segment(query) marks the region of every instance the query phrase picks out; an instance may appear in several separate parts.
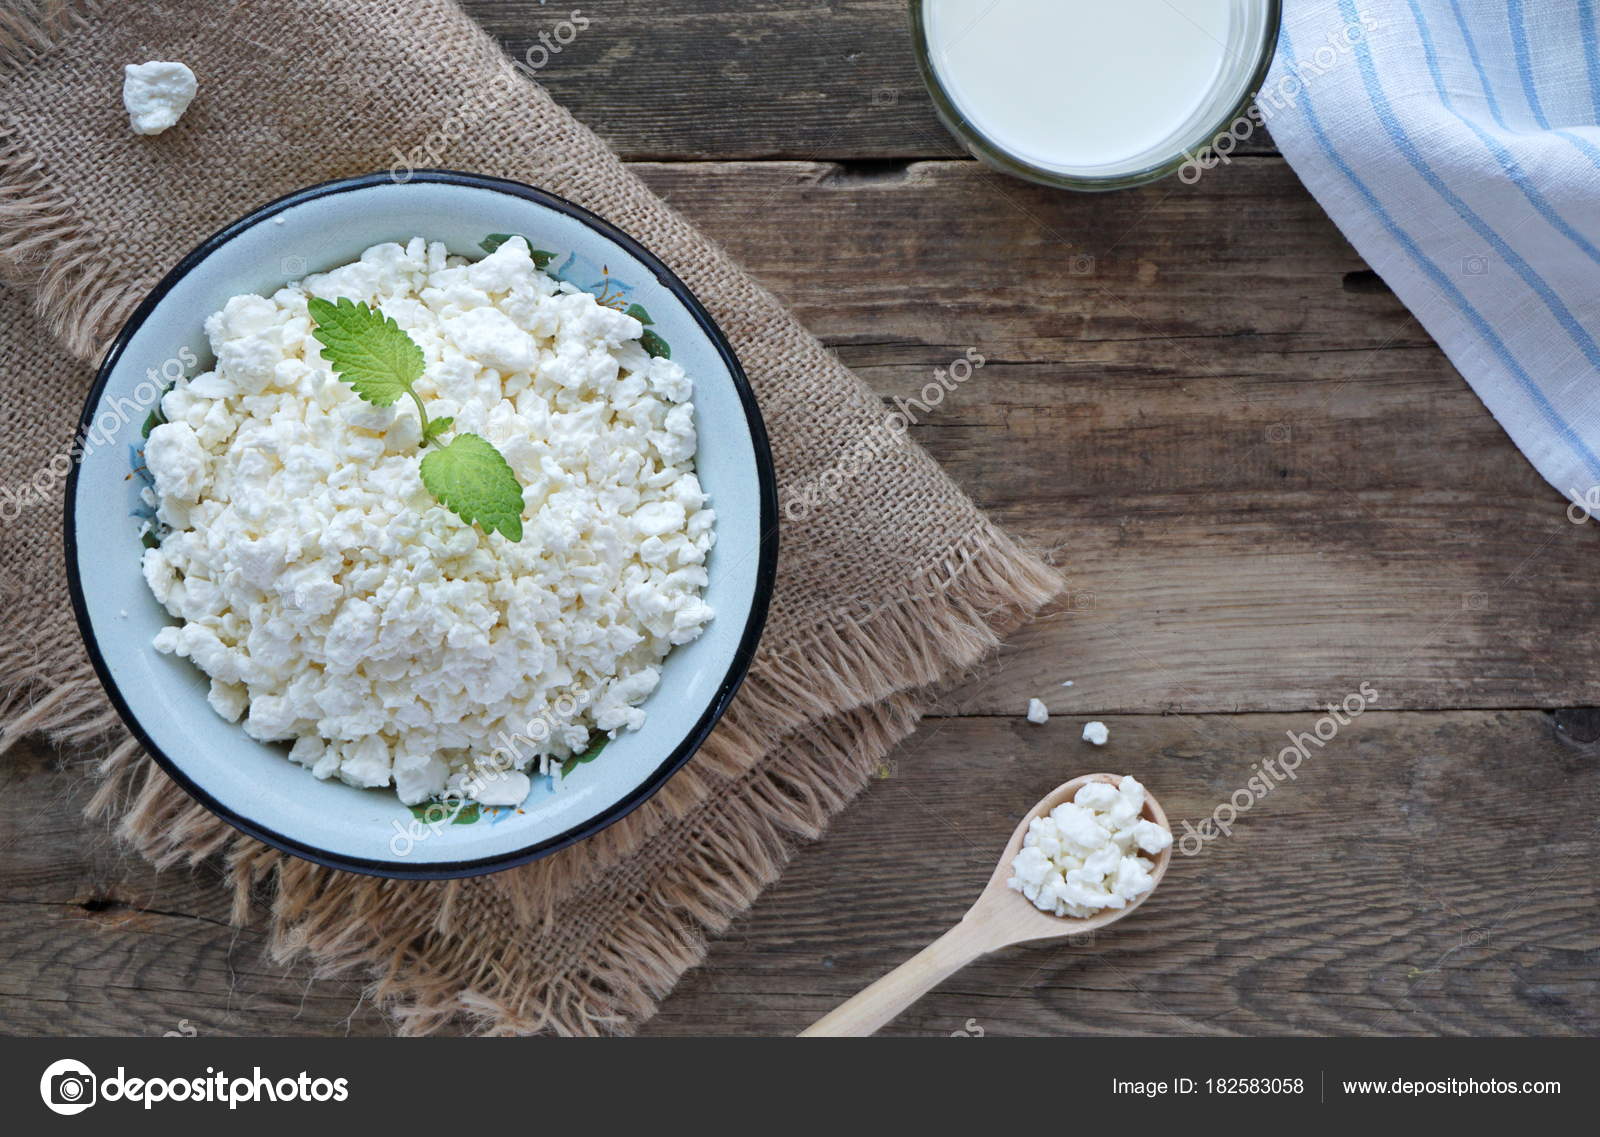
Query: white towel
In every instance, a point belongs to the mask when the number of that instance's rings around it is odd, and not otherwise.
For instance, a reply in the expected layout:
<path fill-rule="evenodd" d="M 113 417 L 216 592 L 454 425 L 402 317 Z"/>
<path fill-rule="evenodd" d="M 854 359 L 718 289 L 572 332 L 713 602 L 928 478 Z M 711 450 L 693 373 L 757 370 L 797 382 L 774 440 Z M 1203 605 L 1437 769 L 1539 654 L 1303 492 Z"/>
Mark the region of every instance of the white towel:
<path fill-rule="evenodd" d="M 1600 27 L 1595 0 L 1287 0 L 1277 57 L 1257 101 L 1277 143 L 1294 170 L 1362 256 L 1418 318 L 1539 472 L 1590 512 L 1600 512 L 1600 127 Z"/>

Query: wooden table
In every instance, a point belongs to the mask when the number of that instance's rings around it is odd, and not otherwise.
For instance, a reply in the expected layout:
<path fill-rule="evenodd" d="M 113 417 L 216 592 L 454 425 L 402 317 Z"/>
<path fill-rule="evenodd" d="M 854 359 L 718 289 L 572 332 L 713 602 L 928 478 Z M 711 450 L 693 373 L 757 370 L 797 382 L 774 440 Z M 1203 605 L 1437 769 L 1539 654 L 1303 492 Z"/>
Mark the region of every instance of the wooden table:
<path fill-rule="evenodd" d="M 888 1029 L 909 1034 L 1151 1033 L 1592 1034 L 1600 1029 L 1600 933 L 1594 865 L 1600 808 L 1600 535 L 1574 523 L 1416 322 L 1353 252 L 1263 137 L 1199 182 L 1085 197 L 1003 179 L 964 157 L 934 120 L 910 55 L 902 0 L 684 0 L 664 5 L 588 0 L 592 25 L 541 72 L 551 91 L 608 139 L 653 187 L 725 245 L 884 397 L 908 396 L 970 346 L 987 362 L 916 428 L 916 436 L 985 508 L 1067 568 L 1071 595 L 949 695 L 871 787 L 683 980 L 644 1033 L 794 1032 L 956 921 L 981 886 L 1019 811 L 1066 777 L 1093 769 L 1132 770 L 1157 789 L 1176 825 L 1208 816 L 1281 748 L 1364 682 L 1378 699 L 1196 857 L 1178 857 L 1158 896 L 1136 917 L 1094 943 L 1014 951 L 959 973 Z M 382 1033 L 389 1028 L 353 983 L 317 982 L 264 961 L 260 928 L 233 929 L 214 868 L 157 875 L 80 820 L 82 757 L 37 746 L 13 754 L 13 780 L 0 799 L 0 1026 L 19 1033 L 291 1033 Z M 472 0 L 468 8 L 518 54 L 567 12 L 525 0 Z M 1054 716 L 1041 728 L 1022 718 L 1029 696 L 1043 696 Z M 1103 751 L 1078 739 L 1090 717 L 1111 726 Z"/>

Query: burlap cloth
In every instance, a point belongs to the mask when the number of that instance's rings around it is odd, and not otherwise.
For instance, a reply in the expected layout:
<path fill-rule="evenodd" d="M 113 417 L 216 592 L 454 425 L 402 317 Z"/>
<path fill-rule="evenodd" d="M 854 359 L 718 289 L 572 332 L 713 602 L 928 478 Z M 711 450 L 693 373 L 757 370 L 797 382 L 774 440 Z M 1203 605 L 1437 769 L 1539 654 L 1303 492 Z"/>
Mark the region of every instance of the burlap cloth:
<path fill-rule="evenodd" d="M 90 814 L 117 819 L 119 834 L 158 866 L 221 857 L 236 889 L 238 920 L 266 901 L 276 958 L 308 957 L 318 974 L 367 974 L 401 1031 L 624 1033 L 647 1017 L 707 942 L 776 878 L 796 841 L 816 837 L 893 745 L 913 729 L 929 687 L 974 664 L 1060 587 L 1056 574 L 1008 540 L 913 444 L 885 441 L 883 406 L 771 297 L 649 191 L 448 0 L 105 3 L 0 0 L 0 375 L 10 427 L 0 435 L 0 506 L 11 514 L 0 556 L 0 668 L 7 690 L 0 747 L 35 731 L 103 754 Z M 122 730 L 88 665 L 67 605 L 59 533 L 64 461 L 95 359 L 148 288 L 201 238 L 273 196 L 332 177 L 390 169 L 400 156 L 432 152 L 435 164 L 516 178 L 579 202 L 639 238 L 686 280 L 726 331 L 750 376 L 771 434 L 777 470 L 784 512 L 778 585 L 758 658 L 735 704 L 703 750 L 647 805 L 599 836 L 535 864 L 481 879 L 433 883 L 386 882 L 323 869 L 245 839 L 178 791 Z M 149 59 L 183 59 L 200 74 L 200 94 L 180 126 L 158 137 L 133 136 L 120 103 L 121 66 Z"/>

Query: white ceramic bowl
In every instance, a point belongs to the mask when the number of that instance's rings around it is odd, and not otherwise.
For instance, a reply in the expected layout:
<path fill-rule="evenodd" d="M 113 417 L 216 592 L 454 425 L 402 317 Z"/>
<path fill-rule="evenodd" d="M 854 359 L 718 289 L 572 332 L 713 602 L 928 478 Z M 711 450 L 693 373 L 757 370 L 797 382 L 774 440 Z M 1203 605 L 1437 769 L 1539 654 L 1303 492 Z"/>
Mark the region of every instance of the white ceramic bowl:
<path fill-rule="evenodd" d="M 407 878 L 461 876 L 493 871 L 537 858 L 591 835 L 638 807 L 693 755 L 731 699 L 748 666 L 763 624 L 776 566 L 776 492 L 766 436 L 750 387 L 723 335 L 684 285 L 652 254 L 607 222 L 552 195 L 517 183 L 450 171 L 419 171 L 403 184 L 379 174 L 315 186 L 272 202 L 222 230 L 184 258 L 131 317 L 109 350 L 87 402 L 80 427 L 87 441 L 67 488 L 65 541 L 72 600 L 93 663 L 123 719 L 170 775 L 209 809 L 251 836 L 310 860 L 355 872 Z M 667 657 L 642 730 L 622 733 L 600 756 L 561 779 L 538 778 L 522 810 L 483 811 L 473 822 L 427 825 L 388 790 L 364 790 L 317 778 L 287 759 L 285 746 L 255 742 L 208 707 L 206 677 L 186 660 L 155 652 L 150 641 L 171 619 L 150 593 L 141 576 L 142 460 L 142 424 L 162 375 L 197 374 L 212 363 L 202 322 L 236 293 L 270 293 L 291 279 L 350 262 L 372 244 L 420 235 L 444 242 L 453 253 L 478 257 L 488 235 L 515 233 L 556 254 L 550 270 L 592 292 L 603 271 L 654 319 L 652 327 L 693 380 L 699 440 L 698 473 L 718 517 L 706 599 L 717 613 L 702 637 Z"/>

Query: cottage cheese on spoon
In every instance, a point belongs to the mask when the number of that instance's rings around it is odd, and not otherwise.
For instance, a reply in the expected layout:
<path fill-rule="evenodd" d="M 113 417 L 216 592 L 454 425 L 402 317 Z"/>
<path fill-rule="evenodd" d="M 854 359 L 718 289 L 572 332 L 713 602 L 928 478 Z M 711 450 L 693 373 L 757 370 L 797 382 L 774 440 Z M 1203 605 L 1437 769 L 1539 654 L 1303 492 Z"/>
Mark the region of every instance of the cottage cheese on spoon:
<path fill-rule="evenodd" d="M 1085 918 L 1105 909 L 1121 909 L 1154 888 L 1152 857 L 1172 846 L 1171 832 L 1141 816 L 1146 801 L 1145 787 L 1131 776 L 1124 776 L 1116 787 L 1096 780 L 1079 788 L 1072 801 L 1057 806 L 1046 816 L 1032 818 L 1021 849 L 1013 861 L 1009 887 L 1020 892 L 1040 910 L 1064 917 Z"/>
<path fill-rule="evenodd" d="M 156 649 L 187 657 L 211 677 L 210 704 L 257 740 L 293 742 L 289 756 L 323 777 L 367 787 L 393 786 L 407 804 L 451 792 L 489 804 L 518 804 L 530 789 L 526 771 L 546 772 L 599 735 L 639 727 L 665 655 L 698 636 L 713 614 L 702 598 L 714 519 L 693 469 L 696 444 L 690 381 L 678 365 L 643 350 L 639 320 L 537 270 L 521 237 L 476 263 L 448 256 L 443 245 L 416 239 L 369 248 L 356 262 L 285 287 L 271 297 L 237 295 L 205 323 L 217 367 L 171 389 L 145 448 L 164 535 L 142 562 L 148 586 L 179 622 L 158 634 Z M 517 543 L 464 522 L 428 494 L 419 477 L 419 419 L 407 400 L 381 408 L 363 401 L 327 367 L 306 310 L 310 297 L 364 301 L 394 320 L 421 347 L 427 366 L 416 386 L 431 419 L 453 415 L 456 430 L 476 432 L 503 453 L 522 487 L 524 537 Z"/>

